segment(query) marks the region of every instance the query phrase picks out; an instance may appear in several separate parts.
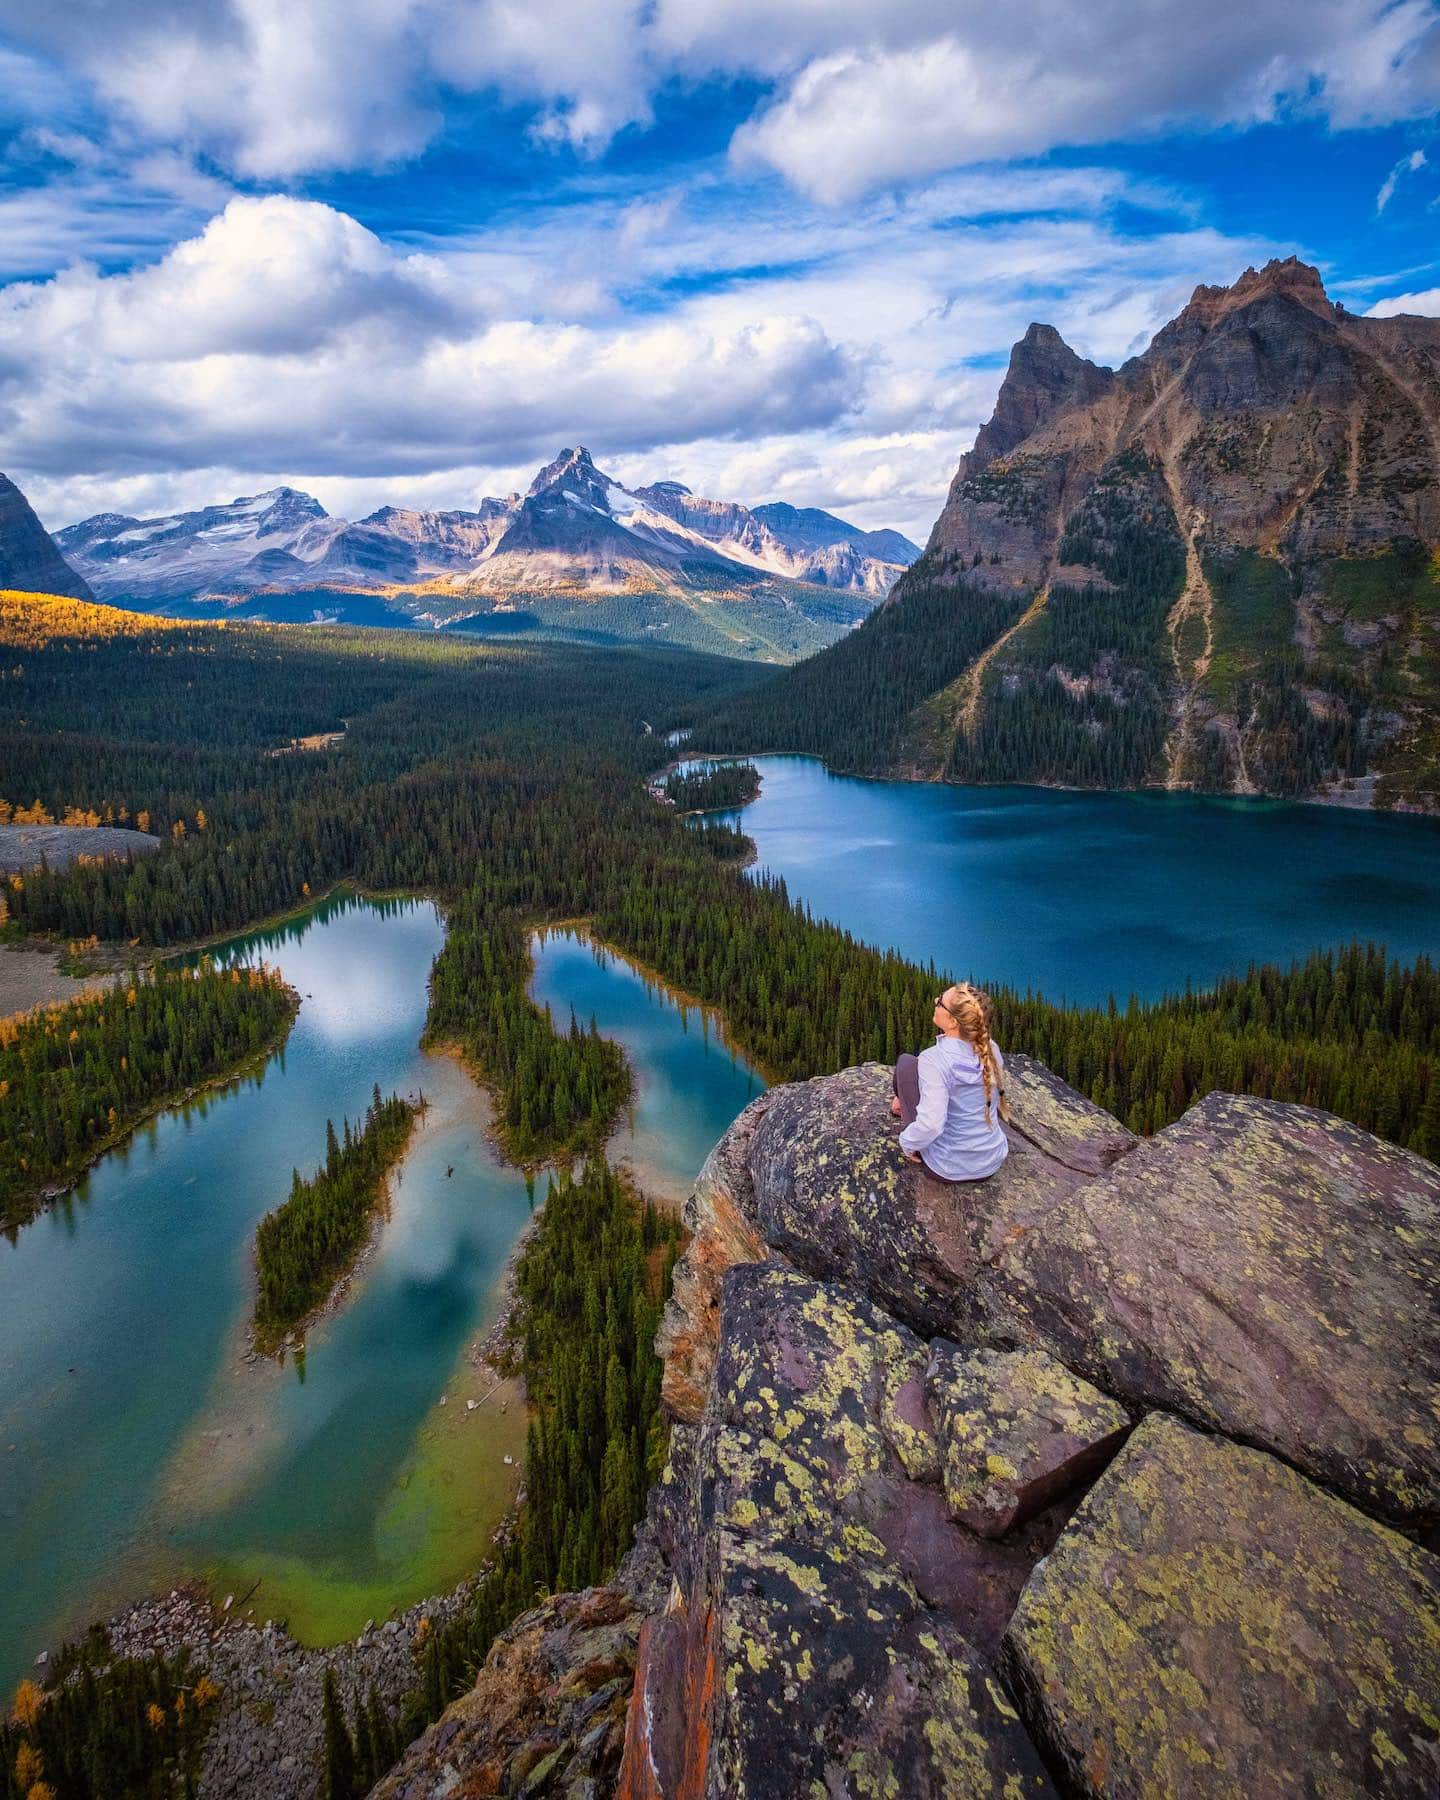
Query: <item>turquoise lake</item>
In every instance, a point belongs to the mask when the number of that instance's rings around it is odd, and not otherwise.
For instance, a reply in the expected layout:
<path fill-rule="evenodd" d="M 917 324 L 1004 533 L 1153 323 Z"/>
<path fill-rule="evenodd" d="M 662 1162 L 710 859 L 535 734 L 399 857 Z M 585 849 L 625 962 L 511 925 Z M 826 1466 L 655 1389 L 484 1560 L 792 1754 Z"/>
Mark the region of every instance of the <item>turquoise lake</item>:
<path fill-rule="evenodd" d="M 470 1355 L 496 1305 L 496 1284 L 538 1190 L 489 1151 L 485 1098 L 453 1060 L 420 1051 L 428 972 L 444 936 L 433 905 L 339 896 L 277 930 L 243 936 L 212 954 L 276 965 L 303 997 L 288 1043 L 260 1075 L 158 1118 L 95 1167 L 68 1199 L 0 1245 L 0 1686 L 6 1692 L 43 1646 L 155 1588 L 193 1577 L 250 1599 L 258 1617 L 284 1617 L 307 1642 L 335 1641 L 395 1608 L 450 1586 L 476 1566 L 518 1478 L 525 1423 L 516 1395 L 483 1379 Z M 311 1332 L 303 1364 L 245 1361 L 254 1225 L 288 1190 L 291 1168 L 311 1169 L 323 1153 L 325 1119 L 360 1116 L 374 1083 L 430 1101 L 397 1177 L 376 1246 L 341 1311 Z M 761 1083 L 704 1017 L 570 933 L 536 940 L 535 996 L 565 1022 L 570 1008 L 624 1043 L 636 1075 L 634 1104 L 610 1148 L 658 1196 L 681 1199 L 709 1148 Z"/>
<path fill-rule="evenodd" d="M 784 877 L 791 896 L 865 941 L 955 974 L 1081 1004 L 1205 986 L 1253 961 L 1284 962 L 1355 937 L 1383 942 L 1402 960 L 1440 949 L 1440 821 L 1269 801 L 1214 799 L 1167 793 L 1120 794 L 871 781 L 833 775 L 812 758 L 773 756 L 753 758 L 762 775 L 762 792 L 750 806 L 726 814 L 757 843 L 759 867 Z"/>

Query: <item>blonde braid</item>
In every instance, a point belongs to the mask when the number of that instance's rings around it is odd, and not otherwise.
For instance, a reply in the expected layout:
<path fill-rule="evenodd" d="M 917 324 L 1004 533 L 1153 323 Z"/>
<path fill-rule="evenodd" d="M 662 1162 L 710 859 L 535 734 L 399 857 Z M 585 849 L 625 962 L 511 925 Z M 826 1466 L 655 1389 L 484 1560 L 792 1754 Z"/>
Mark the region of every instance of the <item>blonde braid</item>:
<path fill-rule="evenodd" d="M 966 983 L 959 983 L 946 990 L 941 1003 L 956 1021 L 962 1035 L 975 1049 L 981 1066 L 986 1123 L 991 1124 L 992 1098 L 998 1086 L 998 1111 L 1000 1119 L 1009 1121 L 1010 1113 L 1004 1087 L 999 1078 L 989 1027 L 993 1007 L 989 996 Z"/>

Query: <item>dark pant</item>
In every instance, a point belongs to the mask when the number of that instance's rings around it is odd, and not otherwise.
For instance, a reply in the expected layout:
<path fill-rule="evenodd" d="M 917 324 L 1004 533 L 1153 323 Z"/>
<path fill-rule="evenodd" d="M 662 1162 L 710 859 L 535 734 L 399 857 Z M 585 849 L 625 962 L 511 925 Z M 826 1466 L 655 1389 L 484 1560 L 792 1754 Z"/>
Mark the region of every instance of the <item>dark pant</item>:
<path fill-rule="evenodd" d="M 895 1066 L 891 1092 L 900 1100 L 902 1126 L 909 1126 L 915 1119 L 918 1109 L 920 1090 L 917 1055 L 907 1052 L 899 1057 Z"/>
<path fill-rule="evenodd" d="M 902 1129 L 913 1122 L 918 1110 L 920 1088 L 917 1055 L 905 1052 L 897 1060 L 892 1081 L 892 1091 L 900 1101 Z M 971 1185 L 967 1182 L 939 1175 L 926 1164 L 926 1169 L 931 1178 L 946 1185 Z"/>

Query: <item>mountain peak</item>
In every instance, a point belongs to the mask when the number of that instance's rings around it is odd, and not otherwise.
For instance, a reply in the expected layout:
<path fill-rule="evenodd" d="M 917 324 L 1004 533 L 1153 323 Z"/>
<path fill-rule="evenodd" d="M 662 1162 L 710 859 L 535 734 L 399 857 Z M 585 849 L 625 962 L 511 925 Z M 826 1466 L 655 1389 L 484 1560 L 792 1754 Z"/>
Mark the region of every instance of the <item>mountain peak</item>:
<path fill-rule="evenodd" d="M 1198 285 L 1180 317 L 1209 327 L 1241 308 L 1272 295 L 1282 296 L 1327 319 L 1334 319 L 1336 310 L 1325 291 L 1319 269 L 1293 256 L 1283 259 L 1273 259 L 1262 268 L 1248 267 L 1230 287 Z"/>
<path fill-rule="evenodd" d="M 588 449 L 583 446 L 562 449 L 554 461 L 542 468 L 530 485 L 528 497 L 535 497 L 568 477 L 576 478 L 584 484 L 607 483 L 608 479 L 597 470 Z"/>
<path fill-rule="evenodd" d="M 979 432 L 965 468 L 973 474 L 1012 449 L 1073 404 L 1091 400 L 1113 382 L 1113 372 L 1078 356 L 1053 325 L 1033 321 L 1013 348 L 992 418 Z"/>

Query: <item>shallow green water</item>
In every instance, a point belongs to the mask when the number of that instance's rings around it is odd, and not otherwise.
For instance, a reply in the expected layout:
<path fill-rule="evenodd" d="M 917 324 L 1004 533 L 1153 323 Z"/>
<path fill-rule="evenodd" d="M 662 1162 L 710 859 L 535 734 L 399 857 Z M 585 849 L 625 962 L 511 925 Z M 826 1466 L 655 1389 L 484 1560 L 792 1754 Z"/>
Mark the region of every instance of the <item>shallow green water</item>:
<path fill-rule="evenodd" d="M 1405 960 L 1440 949 L 1440 824 L 1432 820 L 1267 801 L 1213 799 L 1166 793 L 1116 794 L 867 781 L 833 775 L 812 758 L 755 757 L 763 777 L 759 799 L 729 816 L 756 841 L 760 867 L 783 876 L 792 896 L 866 941 L 951 972 L 1079 1003 L 1158 995 L 1211 982 L 1254 961 L 1284 962 L 1355 937 L 1380 941 Z"/>
<path fill-rule="evenodd" d="M 419 1052 L 428 971 L 444 935 L 432 905 L 335 899 L 279 930 L 240 938 L 217 954 L 276 964 L 304 998 L 287 1047 L 260 1076 L 158 1119 L 94 1169 L 71 1199 L 0 1246 L 0 1688 L 10 1686 L 42 1646 L 156 1586 L 199 1575 L 238 1595 L 260 1581 L 252 1605 L 312 1641 L 330 1641 L 456 1580 L 475 1565 L 517 1478 L 524 1418 L 507 1389 L 488 1396 L 468 1357 L 493 1305 L 495 1284 L 532 1203 L 525 1178 L 489 1152 L 482 1097 L 453 1061 Z M 347 1306 L 311 1333 L 303 1366 L 243 1362 L 254 1224 L 286 1194 L 292 1167 L 312 1168 L 323 1152 L 325 1119 L 359 1116 L 375 1082 L 431 1101 L 394 1184 L 391 1212 Z M 617 1145 L 657 1192 L 682 1193 L 710 1146 L 758 1084 L 748 1070 L 625 964 L 561 935 L 537 947 L 537 993 L 616 1032 L 636 1065 L 637 1104 Z"/>

